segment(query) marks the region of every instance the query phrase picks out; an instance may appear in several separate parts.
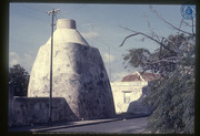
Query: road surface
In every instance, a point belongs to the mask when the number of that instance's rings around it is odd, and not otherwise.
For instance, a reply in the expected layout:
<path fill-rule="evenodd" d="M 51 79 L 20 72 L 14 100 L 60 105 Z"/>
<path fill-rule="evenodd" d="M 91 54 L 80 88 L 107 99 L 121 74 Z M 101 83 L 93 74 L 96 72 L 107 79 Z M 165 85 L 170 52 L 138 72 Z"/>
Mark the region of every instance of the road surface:
<path fill-rule="evenodd" d="M 80 126 L 74 127 L 60 126 L 53 129 L 47 130 L 45 131 L 48 132 L 52 132 L 69 133 L 142 133 L 147 125 L 147 117 L 140 117 L 142 118 L 126 119 L 120 120 L 112 122 L 107 123 L 103 123 L 91 125 Z"/>

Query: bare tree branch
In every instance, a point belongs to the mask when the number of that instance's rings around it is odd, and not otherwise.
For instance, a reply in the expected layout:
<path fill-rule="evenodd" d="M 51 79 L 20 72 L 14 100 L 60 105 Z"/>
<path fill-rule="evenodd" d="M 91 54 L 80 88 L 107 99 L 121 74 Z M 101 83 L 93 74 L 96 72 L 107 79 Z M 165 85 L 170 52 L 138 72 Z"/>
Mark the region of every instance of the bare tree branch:
<path fill-rule="evenodd" d="M 188 27 L 194 27 L 194 24 L 193 26 L 188 23 L 184 20 L 183 23 L 184 24 Z"/>
<path fill-rule="evenodd" d="M 161 37 L 166 40 L 174 45 L 175 45 L 175 42 L 171 41 L 169 38 Z"/>
<path fill-rule="evenodd" d="M 179 34 L 182 24 L 184 20 L 185 19 L 182 19 L 179 26 L 178 34 Z"/>
<path fill-rule="evenodd" d="M 194 36 L 194 21 L 192 17 L 192 32 Z"/>
<path fill-rule="evenodd" d="M 146 64 L 150 64 L 150 65 L 162 62 L 166 62 L 176 64 L 178 62 L 175 62 L 172 60 L 163 59 L 158 61 L 152 62 L 146 62 Z"/>
<path fill-rule="evenodd" d="M 157 11 L 152 8 L 152 6 L 150 6 L 150 10 L 156 14 L 158 18 L 159 18 L 164 22 L 169 25 L 173 28 L 184 33 L 186 33 L 192 35 L 197 35 L 180 29 L 175 26 L 163 18 Z"/>
<path fill-rule="evenodd" d="M 184 20 L 185 19 L 182 19 L 179 26 L 178 35 L 176 39 L 176 43 L 178 43 L 179 39 L 179 37 L 180 33 L 179 35 L 181 27 Z M 174 46 L 178 52 L 180 52 L 179 48 L 176 46 Z"/>
<path fill-rule="evenodd" d="M 162 47 L 160 44 L 159 56 L 159 61 L 161 59 L 161 55 Z M 163 42 L 163 38 L 162 37 L 161 44 Z"/>
<path fill-rule="evenodd" d="M 136 34 L 132 34 L 124 38 L 123 42 L 121 43 L 120 47 L 123 46 L 123 45 L 127 39 L 133 36 L 135 36 L 139 34 L 140 33 L 134 33 Z"/>
<path fill-rule="evenodd" d="M 121 26 L 120 27 L 126 30 L 128 30 L 134 33 L 135 34 L 128 35 L 130 36 L 125 37 L 121 45 L 120 46 L 120 47 L 123 46 L 123 45 L 128 38 L 139 35 L 142 35 L 157 43 L 162 46 L 166 49 L 170 51 L 170 52 L 177 53 L 176 51 L 172 50 L 168 47 L 159 41 L 144 33 L 131 30 L 132 29 L 125 28 Z"/>
<path fill-rule="evenodd" d="M 152 37 L 156 36 L 157 40 L 160 41 L 160 38 L 159 37 L 152 29 L 148 18 L 146 14 L 145 16 L 148 26 L 149 29 L 152 34 Z"/>

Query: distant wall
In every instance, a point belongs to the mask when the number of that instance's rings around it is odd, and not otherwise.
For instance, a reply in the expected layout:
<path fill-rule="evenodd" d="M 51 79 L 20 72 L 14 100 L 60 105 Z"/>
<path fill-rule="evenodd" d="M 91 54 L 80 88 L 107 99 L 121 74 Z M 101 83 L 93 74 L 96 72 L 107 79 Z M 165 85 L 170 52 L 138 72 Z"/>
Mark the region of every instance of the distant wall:
<path fill-rule="evenodd" d="M 49 98 L 47 97 L 39 97 L 41 98 L 35 97 L 28 97 L 30 98 L 24 97 L 13 97 L 12 103 L 11 104 L 10 113 L 9 124 L 12 126 L 30 125 L 33 124 L 43 124 L 48 122 L 49 116 Z M 73 113 L 66 102 L 67 101 L 63 98 L 59 97 L 52 99 L 52 122 L 66 121 L 79 120 L 77 116 Z"/>

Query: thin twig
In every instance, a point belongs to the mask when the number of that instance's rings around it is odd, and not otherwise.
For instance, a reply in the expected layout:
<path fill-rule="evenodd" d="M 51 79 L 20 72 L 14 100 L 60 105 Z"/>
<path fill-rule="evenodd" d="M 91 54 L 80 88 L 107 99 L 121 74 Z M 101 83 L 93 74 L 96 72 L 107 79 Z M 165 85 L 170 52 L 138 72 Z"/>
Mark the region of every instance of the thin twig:
<path fill-rule="evenodd" d="M 193 26 L 188 23 L 184 21 L 183 22 L 184 24 L 189 27 L 191 27 Z"/>
<path fill-rule="evenodd" d="M 123 42 L 121 43 L 120 47 L 123 46 L 123 45 L 127 39 L 133 36 L 135 36 L 139 34 L 140 33 L 134 33 L 136 34 L 132 34 L 124 38 Z"/>
<path fill-rule="evenodd" d="M 150 65 L 162 62 L 166 62 L 176 64 L 177 62 L 172 61 L 174 60 L 170 60 L 162 59 L 164 60 L 160 60 L 155 62 L 146 62 L 146 64 L 150 64 Z"/>
<path fill-rule="evenodd" d="M 190 34 L 191 36 L 192 33 L 182 30 L 178 28 L 166 20 L 155 10 L 150 6 L 150 10 L 156 14 L 158 18 L 162 19 L 161 20 L 175 29 L 180 31 L 184 33 Z M 195 33 L 194 35 L 196 35 Z"/>
<path fill-rule="evenodd" d="M 182 19 L 179 26 L 178 35 L 176 41 L 178 44 L 179 38 L 180 35 L 179 35 L 182 24 L 184 20 L 185 19 Z M 178 50 L 178 53 L 180 51 L 178 46 L 173 46 L 177 49 L 175 50 Z"/>
<path fill-rule="evenodd" d="M 148 18 L 146 14 L 145 16 L 148 26 L 149 29 L 152 34 L 152 38 L 154 34 L 155 35 L 158 41 L 159 40 L 160 42 L 160 38 L 159 37 L 152 29 Z"/>
<path fill-rule="evenodd" d="M 192 32 L 194 36 L 194 21 L 192 17 Z"/>
<path fill-rule="evenodd" d="M 161 59 L 161 55 L 162 47 L 160 44 L 159 56 L 159 61 Z M 162 37 L 161 44 L 163 42 L 163 38 Z"/>

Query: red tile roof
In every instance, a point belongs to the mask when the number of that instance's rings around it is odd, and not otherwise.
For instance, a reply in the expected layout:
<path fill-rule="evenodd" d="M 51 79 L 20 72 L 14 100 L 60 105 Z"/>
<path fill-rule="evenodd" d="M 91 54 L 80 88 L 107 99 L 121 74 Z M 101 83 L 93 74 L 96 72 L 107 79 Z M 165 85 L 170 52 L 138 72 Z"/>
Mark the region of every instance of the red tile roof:
<path fill-rule="evenodd" d="M 150 73 L 144 72 L 146 73 L 138 72 L 139 73 L 136 72 L 131 74 L 130 74 L 124 77 L 121 81 L 124 82 L 128 82 L 139 81 L 143 81 L 143 79 L 146 81 L 150 81 L 158 79 L 161 77 L 160 74 Z"/>

